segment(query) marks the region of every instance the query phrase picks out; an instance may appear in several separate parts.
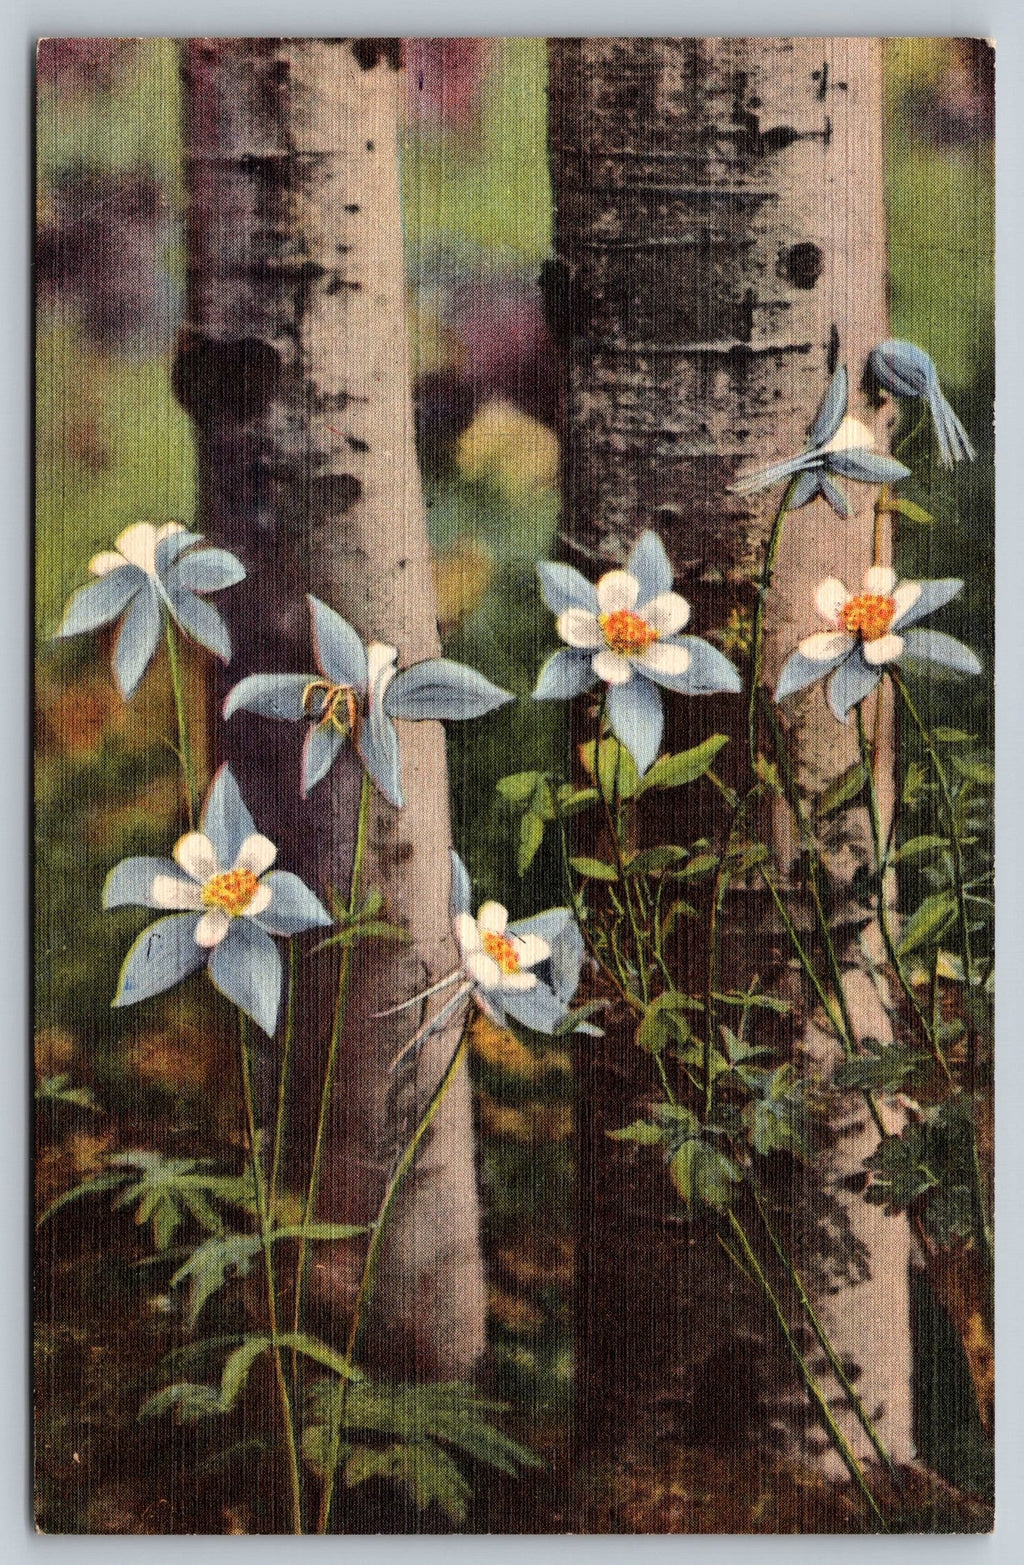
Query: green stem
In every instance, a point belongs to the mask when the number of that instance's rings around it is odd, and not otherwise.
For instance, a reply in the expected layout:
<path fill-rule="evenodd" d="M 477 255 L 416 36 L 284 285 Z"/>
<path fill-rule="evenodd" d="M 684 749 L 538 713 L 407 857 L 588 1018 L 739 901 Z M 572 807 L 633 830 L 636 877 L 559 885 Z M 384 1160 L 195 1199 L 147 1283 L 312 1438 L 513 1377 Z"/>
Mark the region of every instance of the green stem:
<path fill-rule="evenodd" d="M 278 1086 L 278 1096 L 269 1191 L 270 1210 L 272 1215 L 276 1213 L 279 1190 L 280 1167 L 282 1158 L 287 1111 L 287 1096 L 294 1036 L 297 983 L 298 952 L 296 942 L 293 937 L 288 943 L 288 982 L 282 1055 Z"/>
<path fill-rule="evenodd" d="M 607 699 L 606 691 L 601 700 L 598 710 L 594 756 L 594 768 L 597 787 L 604 809 L 613 852 L 622 888 L 623 898 L 633 940 L 643 1002 L 645 1006 L 650 1002 L 648 966 L 625 864 L 617 823 L 613 814 L 612 801 L 607 798 L 601 776 L 600 751 Z M 613 799 L 617 792 L 618 768 L 621 751 L 620 744 L 613 786 Z"/>
<path fill-rule="evenodd" d="M 299 1333 L 308 1269 L 308 1227 L 314 1220 L 321 1176 L 327 1124 L 348 997 L 354 941 L 344 946 L 335 1009 L 323 1082 L 310 1176 L 303 1209 L 302 1228 L 297 1257 L 293 1330 Z M 353 920 L 358 910 L 363 863 L 367 841 L 372 792 L 372 783 L 368 773 L 363 772 L 348 905 L 349 918 Z"/>
<path fill-rule="evenodd" d="M 274 1372 L 284 1427 L 290 1482 L 293 1535 L 302 1535 L 304 1531 L 302 1509 L 301 1476 L 293 1415 L 280 1346 L 268 1192 L 261 1159 L 253 1093 L 247 1018 L 239 1012 L 239 1062 L 261 1241 L 263 1250 L 268 1316 Z"/>
<path fill-rule="evenodd" d="M 748 711 L 748 742 L 751 769 L 755 768 L 757 757 L 757 720 L 763 674 L 765 613 L 767 596 L 770 588 L 789 506 L 797 480 L 795 476 L 787 486 L 772 525 L 766 548 L 754 614 L 752 641 L 751 684 Z"/>
<path fill-rule="evenodd" d="M 170 615 L 165 614 L 165 634 L 169 668 L 178 726 L 179 742 L 178 752 L 182 769 L 189 829 L 194 829 L 198 802 L 194 766 L 188 732 L 183 685 L 176 630 Z"/>
<path fill-rule="evenodd" d="M 730 1209 L 728 1215 L 731 1228 L 745 1260 L 772 1310 L 797 1369 L 829 1439 L 839 1455 L 868 1506 L 884 1532 L 889 1529 L 868 1485 L 862 1468 L 833 1414 L 823 1393 L 797 1344 L 780 1303 L 763 1269 L 735 1212 Z"/>
<path fill-rule="evenodd" d="M 367 1251 L 346 1345 L 346 1359 L 354 1365 L 361 1349 L 366 1313 L 374 1288 L 380 1256 L 390 1217 L 400 1190 L 415 1160 L 417 1153 L 465 1058 L 468 1046 L 470 1015 L 467 1011 L 458 1044 L 389 1179 L 373 1230 Z M 318 1533 L 325 1534 L 328 1527 L 341 1440 L 341 1419 L 333 1439 L 319 1514 Z"/>

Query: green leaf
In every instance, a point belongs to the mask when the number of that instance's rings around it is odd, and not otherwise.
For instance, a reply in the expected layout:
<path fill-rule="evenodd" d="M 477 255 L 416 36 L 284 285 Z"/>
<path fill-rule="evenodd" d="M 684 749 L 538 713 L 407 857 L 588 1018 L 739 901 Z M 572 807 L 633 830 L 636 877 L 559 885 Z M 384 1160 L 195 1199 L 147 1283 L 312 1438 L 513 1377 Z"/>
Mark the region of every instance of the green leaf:
<path fill-rule="evenodd" d="M 862 791 L 868 780 L 868 773 L 862 762 L 857 762 L 835 779 L 816 801 L 816 810 L 818 815 L 823 818 L 853 801 Z"/>
<path fill-rule="evenodd" d="M 365 1446 L 351 1447 L 344 1468 L 344 1481 L 351 1489 L 371 1479 L 382 1479 L 402 1485 L 408 1490 L 419 1510 L 424 1511 L 433 1503 L 437 1504 L 453 1523 L 465 1521 L 468 1502 L 472 1496 L 472 1489 L 455 1462 L 438 1445 L 426 1444 L 395 1444 L 382 1449 Z"/>
<path fill-rule="evenodd" d="M 543 841 L 545 826 L 544 818 L 532 810 L 527 810 L 522 816 L 520 824 L 519 842 L 517 856 L 517 868 L 520 875 L 524 875 L 532 862 Z"/>
<path fill-rule="evenodd" d="M 690 750 L 659 758 L 648 771 L 638 792 L 644 792 L 651 788 L 664 788 L 681 786 L 694 781 L 705 774 L 722 748 L 729 742 L 726 735 L 716 734 Z"/>
<path fill-rule="evenodd" d="M 498 780 L 495 786 L 498 793 L 511 804 L 525 806 L 532 797 L 538 782 L 544 774 L 537 771 L 527 771 L 505 776 Z"/>
<path fill-rule="evenodd" d="M 896 495 L 891 497 L 888 503 L 888 508 L 902 515 L 912 522 L 923 525 L 930 524 L 933 520 L 932 515 L 924 508 L 902 495 Z"/>
<path fill-rule="evenodd" d="M 65 1192 L 53 1201 L 40 1217 L 36 1226 L 40 1226 L 51 1218 L 56 1212 L 75 1201 L 121 1187 L 129 1176 L 121 1173 L 104 1172 Z"/>
<path fill-rule="evenodd" d="M 379 939 L 399 943 L 408 943 L 410 938 L 408 931 L 399 926 L 384 920 L 370 919 L 364 922 L 353 921 L 335 933 L 318 942 L 313 948 L 311 955 L 329 947 L 349 947 L 364 939 Z"/>
<path fill-rule="evenodd" d="M 631 859 L 626 867 L 628 875 L 659 874 L 678 865 L 684 864 L 688 857 L 688 850 L 675 845 L 661 845 L 640 851 Z"/>
<path fill-rule="evenodd" d="M 725 1210 L 729 1205 L 732 1186 L 740 1182 L 742 1176 L 733 1162 L 723 1153 L 699 1139 L 689 1139 L 680 1146 L 669 1162 L 669 1174 L 676 1189 L 685 1203 L 702 1202 L 718 1210 Z"/>
<path fill-rule="evenodd" d="M 565 816 L 572 816 L 599 800 L 598 789 L 591 787 L 579 789 L 570 784 L 564 784 L 558 790 L 557 798 L 559 812 Z"/>
<path fill-rule="evenodd" d="M 760 752 L 756 759 L 754 769 L 757 776 L 769 789 L 779 797 L 785 797 L 785 790 L 780 777 L 776 763 L 768 761 Z"/>
<path fill-rule="evenodd" d="M 144 1401 L 139 1410 L 139 1419 L 159 1416 L 168 1411 L 173 1411 L 180 1422 L 191 1423 L 223 1412 L 220 1387 L 215 1385 L 180 1382 L 165 1387 Z"/>
<path fill-rule="evenodd" d="M 962 730 L 941 725 L 931 730 L 933 740 L 945 744 L 960 744 L 973 742 L 975 736 Z"/>
<path fill-rule="evenodd" d="M 804 1117 L 804 1110 L 793 1066 L 784 1064 L 771 1072 L 750 1071 L 744 1077 L 754 1094 L 743 1115 L 751 1143 L 759 1155 L 766 1156 L 774 1151 L 787 1150 L 802 1156 L 807 1152 L 801 1131 Z"/>
<path fill-rule="evenodd" d="M 899 954 L 904 957 L 924 945 L 938 940 L 955 918 L 957 909 L 955 897 L 951 891 L 943 891 L 928 897 L 921 903 L 905 926 L 898 947 Z"/>
<path fill-rule="evenodd" d="M 918 1072 L 927 1071 L 931 1064 L 930 1057 L 910 1047 L 895 1043 L 885 1043 L 872 1039 L 864 1039 L 866 1055 L 842 1063 L 834 1072 L 833 1081 L 843 1091 L 861 1091 L 900 1092 Z"/>
<path fill-rule="evenodd" d="M 171 1278 L 169 1287 L 174 1288 L 185 1282 L 190 1284 L 189 1307 L 189 1324 L 194 1328 L 203 1306 L 227 1281 L 229 1272 L 242 1278 L 249 1274 L 252 1261 L 261 1251 L 262 1245 L 259 1235 L 245 1234 L 229 1234 L 212 1238 L 197 1247 Z"/>
<path fill-rule="evenodd" d="M 35 1087 L 35 1101 L 44 1104 L 62 1104 L 84 1109 L 94 1113 L 102 1113 L 103 1109 L 96 1100 L 90 1088 L 84 1086 L 74 1087 L 70 1085 L 71 1079 L 67 1073 L 45 1078 Z"/>
<path fill-rule="evenodd" d="M 894 864 L 923 856 L 934 852 L 948 849 L 950 845 L 947 839 L 933 834 L 923 834 L 912 838 L 902 844 L 892 856 L 890 862 Z"/>
<path fill-rule="evenodd" d="M 611 882 L 618 880 L 618 872 L 615 866 L 589 857 L 574 857 L 570 859 L 571 866 L 580 874 L 588 878 Z"/>
<path fill-rule="evenodd" d="M 686 1044 L 691 1036 L 691 1030 L 684 1014 L 688 1010 L 695 1010 L 699 1003 L 674 991 L 667 991 L 648 1004 L 638 1027 L 635 1040 L 638 1046 L 646 1052 L 653 1055 L 661 1054 L 670 1043 Z"/>
<path fill-rule="evenodd" d="M 303 1332 L 279 1334 L 278 1341 L 282 1347 L 287 1347 L 319 1364 L 344 1379 L 355 1381 L 361 1380 L 361 1374 L 346 1357 L 319 1340 Z"/>
<path fill-rule="evenodd" d="M 932 789 L 932 785 L 928 781 L 927 769 L 921 762 L 914 760 L 908 765 L 901 796 L 902 803 L 909 808 L 914 808 Z"/>
<path fill-rule="evenodd" d="M 244 1340 L 228 1357 L 223 1367 L 220 1392 L 221 1411 L 229 1411 L 244 1387 L 252 1366 L 261 1355 L 271 1347 L 270 1338 L 263 1336 L 253 1336 Z"/>
<path fill-rule="evenodd" d="M 607 1132 L 608 1138 L 619 1141 L 632 1142 L 643 1145 L 653 1145 L 662 1143 L 666 1138 L 664 1129 L 643 1120 L 636 1120 L 631 1125 Z"/>
<path fill-rule="evenodd" d="M 597 781 L 606 800 L 632 798 L 640 789 L 640 781 L 635 762 L 629 752 L 614 739 L 602 739 L 598 756 L 598 769 L 595 773 L 593 740 L 580 746 L 581 761 L 588 774 Z"/>
<path fill-rule="evenodd" d="M 716 855 L 709 853 L 696 855 L 677 875 L 678 879 L 691 879 L 698 878 L 712 872 L 718 868 L 719 860 Z"/>
<path fill-rule="evenodd" d="M 976 758 L 966 758 L 958 755 L 954 755 L 949 759 L 955 771 L 965 780 L 977 783 L 983 786 L 992 786 L 995 781 L 995 773 L 993 767 L 986 762 Z"/>

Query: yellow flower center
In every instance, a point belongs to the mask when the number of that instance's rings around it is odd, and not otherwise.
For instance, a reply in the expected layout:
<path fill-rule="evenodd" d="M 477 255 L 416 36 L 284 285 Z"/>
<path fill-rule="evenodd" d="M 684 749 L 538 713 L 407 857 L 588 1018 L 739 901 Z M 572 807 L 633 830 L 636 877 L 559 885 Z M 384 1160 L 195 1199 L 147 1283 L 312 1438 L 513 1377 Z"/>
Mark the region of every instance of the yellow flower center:
<path fill-rule="evenodd" d="M 651 644 L 659 639 L 658 631 L 635 613 L 629 610 L 622 609 L 614 612 L 599 615 L 599 624 L 607 646 L 612 651 L 621 656 L 636 656 L 642 654 Z"/>
<path fill-rule="evenodd" d="M 506 936 L 490 931 L 481 931 L 481 939 L 484 951 L 499 967 L 504 974 L 509 975 L 518 972 L 521 966 L 519 956 L 512 941 Z"/>
<path fill-rule="evenodd" d="M 205 907 L 221 909 L 233 917 L 241 915 L 252 900 L 259 884 L 257 876 L 249 869 L 235 869 L 214 875 L 202 886 L 201 901 Z"/>
<path fill-rule="evenodd" d="M 895 601 L 892 597 L 876 594 L 863 593 L 855 596 L 848 601 L 840 612 L 841 623 L 849 633 L 859 633 L 866 642 L 879 639 L 889 631 L 896 609 Z"/>

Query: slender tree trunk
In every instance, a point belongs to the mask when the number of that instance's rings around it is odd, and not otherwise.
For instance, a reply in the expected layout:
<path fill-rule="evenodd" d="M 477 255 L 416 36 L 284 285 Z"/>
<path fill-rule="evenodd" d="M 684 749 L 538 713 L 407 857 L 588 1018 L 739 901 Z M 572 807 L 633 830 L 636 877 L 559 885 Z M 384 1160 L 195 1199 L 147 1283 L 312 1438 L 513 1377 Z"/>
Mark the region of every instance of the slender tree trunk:
<path fill-rule="evenodd" d="M 400 83 L 397 40 L 191 40 L 184 55 L 189 288 L 186 323 L 174 373 L 178 394 L 195 421 L 200 463 L 200 526 L 242 557 L 250 574 L 228 607 L 235 653 L 225 684 L 252 672 L 312 669 L 307 591 L 335 607 L 366 638 L 395 644 L 402 665 L 438 653 L 428 541 L 413 440 L 396 142 Z M 330 1116 L 320 1210 L 334 1220 L 373 1221 L 394 1153 L 456 1045 L 450 1034 L 433 1040 L 422 1056 L 413 1097 L 389 1103 L 387 1067 L 411 1031 L 407 1015 L 381 1023 L 373 1015 L 450 971 L 457 961 L 448 928 L 449 826 L 444 737 L 440 724 L 400 724 L 406 807 L 400 814 L 374 793 L 363 885 L 384 892 L 387 916 L 408 930 L 408 945 L 359 945 Z M 469 1084 L 464 1074 L 448 1097 L 400 1205 L 376 1296 L 388 1331 L 369 1334 L 376 1365 L 401 1378 L 447 1376 L 468 1370 L 482 1347 L 484 1307 Z M 239 715 L 217 733 L 218 753 L 232 761 L 259 824 L 281 844 L 281 863 L 348 898 L 361 770 L 349 751 L 306 803 L 298 797 L 301 735 L 290 726 Z M 339 967 L 334 952 L 302 960 L 299 1002 L 299 1112 L 292 1126 L 296 1177 L 307 1169 Z M 313 1293 L 326 1318 L 350 1304 L 359 1257 L 351 1245 L 315 1269 Z"/>
<path fill-rule="evenodd" d="M 564 552 L 591 576 L 621 561 L 641 530 L 654 527 L 673 557 L 678 587 L 694 605 L 692 630 L 715 639 L 736 612 L 749 617 L 779 490 L 750 497 L 727 493 L 740 468 L 799 450 L 838 356 L 851 370 L 851 410 L 885 434 L 877 408 L 866 408 L 857 386 L 869 347 L 886 335 L 886 268 L 882 181 L 880 45 L 868 39 L 562 39 L 552 44 L 550 93 L 557 260 L 549 306 L 565 357 Z M 798 1454 L 818 1455 L 821 1443 L 750 1286 L 718 1256 L 699 1222 L 680 1229 L 649 1150 L 608 1142 L 605 1131 L 628 1122 L 653 1085 L 628 1038 L 609 1034 L 603 1053 L 589 1045 L 580 1053 L 581 1217 L 577 1305 L 580 1423 L 589 1438 L 614 1446 L 636 1428 L 653 1379 L 684 1438 L 729 1446 L 756 1431 Z M 911 1456 L 908 1226 L 865 1204 L 859 1186 L 874 1132 L 861 1101 L 835 1093 L 827 1157 L 810 1180 L 794 1174 L 792 1239 L 836 1348 L 895 1458 Z M 814 627 L 814 588 L 830 573 L 856 585 L 873 557 L 873 490 L 850 484 L 856 514 L 844 523 L 819 500 L 790 518 L 767 606 L 766 676 L 772 684 L 785 654 Z M 840 892 L 833 916 L 857 1021 L 867 1036 L 887 1036 L 887 1015 L 861 956 L 863 912 L 841 894 L 867 856 L 864 813 L 853 809 L 838 816 L 823 847 Z M 816 793 L 856 759 L 856 738 L 834 721 L 816 689 L 786 719 L 802 788 Z M 790 952 L 760 897 L 738 892 L 729 911 L 729 959 L 766 978 L 784 979 Z M 693 743 L 715 729 L 733 733 L 733 757 L 745 754 L 745 703 L 669 698 L 668 743 Z M 810 1015 L 789 1042 L 827 1078 L 840 1055 L 837 1040 Z M 679 795 L 673 840 L 686 842 L 715 829 L 707 798 L 690 788 Z M 880 714 L 880 792 L 891 809 L 892 722 Z M 681 952 L 680 987 L 700 992 L 697 942 Z M 773 829 L 787 869 L 797 847 L 781 817 Z M 872 1455 L 860 1428 L 841 1414 L 857 1452 Z"/>

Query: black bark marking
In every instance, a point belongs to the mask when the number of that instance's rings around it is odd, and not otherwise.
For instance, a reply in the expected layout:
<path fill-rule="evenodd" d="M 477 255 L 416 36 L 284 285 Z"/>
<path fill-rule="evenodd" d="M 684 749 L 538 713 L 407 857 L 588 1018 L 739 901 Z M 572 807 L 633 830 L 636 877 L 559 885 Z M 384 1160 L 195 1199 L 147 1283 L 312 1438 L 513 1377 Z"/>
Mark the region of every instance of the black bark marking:
<path fill-rule="evenodd" d="M 344 209 L 347 214 L 356 214 L 360 212 L 361 208 L 358 203 L 350 203 L 345 205 Z M 339 246 L 339 250 L 343 247 Z"/>
<path fill-rule="evenodd" d="M 805 242 L 794 245 L 780 254 L 778 272 L 779 276 L 787 280 L 796 288 L 809 290 L 814 288 L 823 268 L 823 253 L 817 245 L 811 242 Z"/>
<path fill-rule="evenodd" d="M 827 356 L 827 368 L 830 376 L 834 373 L 839 361 L 840 343 L 838 328 L 833 322 L 830 328 Z"/>
<path fill-rule="evenodd" d="M 402 43 L 400 38 L 360 38 L 352 41 L 351 48 L 353 56 L 360 68 L 365 71 L 372 69 L 383 59 L 390 68 L 398 72 L 402 67 Z"/>
<path fill-rule="evenodd" d="M 352 474 L 321 475 L 310 482 L 309 504 L 311 516 L 318 518 L 343 515 L 357 503 L 363 493 L 363 486 L 360 480 Z"/>
<path fill-rule="evenodd" d="M 346 436 L 347 444 L 352 451 L 359 453 L 367 453 L 370 449 L 368 443 L 358 437 Z M 404 565 L 404 560 L 399 564 Z"/>
<path fill-rule="evenodd" d="M 215 408 L 224 420 L 245 424 L 261 418 L 279 394 L 283 377 L 283 368 L 277 350 L 261 339 L 247 338 L 224 342 L 193 335 L 185 338 L 178 349 L 172 370 L 172 387 L 183 408 L 200 427 L 209 417 L 210 409 Z"/>
<path fill-rule="evenodd" d="M 334 274 L 325 289 L 325 295 L 333 296 L 346 289 L 353 291 L 361 291 L 361 286 L 360 282 L 342 278 L 339 274 Z"/>

